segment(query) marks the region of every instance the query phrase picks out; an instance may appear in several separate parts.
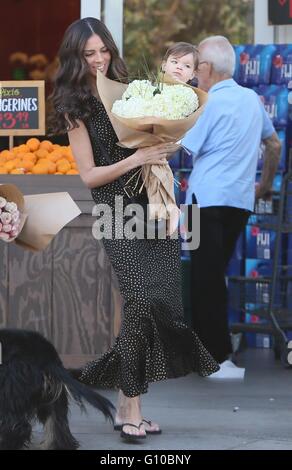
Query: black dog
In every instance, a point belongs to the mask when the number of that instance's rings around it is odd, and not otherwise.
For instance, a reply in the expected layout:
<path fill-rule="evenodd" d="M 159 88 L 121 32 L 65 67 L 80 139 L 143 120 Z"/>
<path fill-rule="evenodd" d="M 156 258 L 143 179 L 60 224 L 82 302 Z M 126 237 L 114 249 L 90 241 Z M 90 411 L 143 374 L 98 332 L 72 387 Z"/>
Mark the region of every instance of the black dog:
<path fill-rule="evenodd" d="M 37 332 L 22 330 L 0 329 L 0 345 L 2 349 L 2 361 L 0 361 L 0 450 L 9 449 L 17 450 L 29 445 L 31 438 L 33 420 L 38 419 L 44 426 L 45 438 L 41 447 L 45 449 L 75 449 L 79 447 L 79 443 L 71 434 L 68 422 L 68 404 L 69 398 L 73 398 L 84 411 L 84 400 L 100 411 L 108 418 L 112 420 L 113 405 L 106 399 L 88 387 L 75 380 L 72 373 L 65 369 L 53 345 Z"/>

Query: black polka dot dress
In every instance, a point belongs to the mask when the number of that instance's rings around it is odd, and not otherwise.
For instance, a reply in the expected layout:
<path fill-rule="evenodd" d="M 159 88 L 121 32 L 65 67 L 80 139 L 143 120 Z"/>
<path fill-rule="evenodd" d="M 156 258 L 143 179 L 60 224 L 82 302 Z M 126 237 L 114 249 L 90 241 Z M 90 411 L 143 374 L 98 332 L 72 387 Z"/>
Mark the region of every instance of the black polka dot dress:
<path fill-rule="evenodd" d="M 183 376 L 195 370 L 204 377 L 218 370 L 218 365 L 204 347 L 196 334 L 184 322 L 181 292 L 181 270 L 179 241 L 175 239 L 155 239 L 121 238 L 115 237 L 115 224 L 115 196 L 123 197 L 124 206 L 129 202 L 118 181 L 91 190 L 95 203 L 109 204 L 112 209 L 112 219 L 113 239 L 103 239 L 104 247 L 115 271 L 119 282 L 120 290 L 124 300 L 121 329 L 113 347 L 99 358 L 85 365 L 80 380 L 85 383 L 121 389 L 126 396 L 133 397 L 147 392 L 149 383 L 165 379 Z M 96 166 L 108 165 L 106 158 L 101 154 L 97 139 L 101 141 L 109 154 L 113 163 L 120 161 L 130 155 L 134 151 L 117 146 L 117 138 L 102 104 L 93 95 L 90 99 L 92 110 L 92 117 L 85 124 L 88 130 L 92 145 Z M 136 169 L 123 176 L 124 183 L 138 170 Z M 123 225 L 125 220 L 121 218 L 119 224 Z M 135 178 L 132 178 L 133 189 L 135 185 Z"/>

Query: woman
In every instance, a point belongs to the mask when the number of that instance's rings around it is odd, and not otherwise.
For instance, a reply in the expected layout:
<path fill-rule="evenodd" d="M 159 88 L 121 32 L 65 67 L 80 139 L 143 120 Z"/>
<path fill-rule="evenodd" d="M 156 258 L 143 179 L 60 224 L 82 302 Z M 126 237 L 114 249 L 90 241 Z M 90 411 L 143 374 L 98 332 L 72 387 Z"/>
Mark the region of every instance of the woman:
<path fill-rule="evenodd" d="M 114 236 L 110 239 L 103 239 L 104 246 L 118 278 L 121 293 L 124 299 L 123 315 L 120 333 L 113 347 L 100 358 L 86 365 L 79 380 L 92 384 L 101 384 L 107 387 L 116 387 L 120 389 L 116 418 L 116 429 L 122 429 L 121 436 L 129 440 L 144 439 L 147 433 L 161 433 L 159 425 L 142 418 L 140 395 L 147 392 L 149 382 L 182 376 L 192 371 L 197 371 L 202 375 L 209 375 L 218 369 L 217 364 L 205 349 L 196 335 L 184 323 L 181 293 L 179 241 L 175 239 L 127 239 Z M 55 133 L 67 132 L 82 180 L 90 188 L 95 202 L 109 205 L 112 210 L 111 226 L 115 224 L 115 196 L 122 197 L 125 205 L 129 202 L 120 183 L 119 177 L 129 182 L 135 195 L 139 189 L 135 187 L 135 178 L 131 178 L 143 164 L 157 164 L 173 153 L 177 146 L 162 144 L 134 151 L 116 146 L 118 140 L 98 95 L 96 84 L 97 69 L 111 79 L 126 81 L 127 71 L 111 35 L 103 23 L 93 17 L 75 21 L 66 31 L 59 53 L 60 67 L 56 80 L 52 99 L 55 110 L 52 120 L 55 124 L 51 130 Z"/>

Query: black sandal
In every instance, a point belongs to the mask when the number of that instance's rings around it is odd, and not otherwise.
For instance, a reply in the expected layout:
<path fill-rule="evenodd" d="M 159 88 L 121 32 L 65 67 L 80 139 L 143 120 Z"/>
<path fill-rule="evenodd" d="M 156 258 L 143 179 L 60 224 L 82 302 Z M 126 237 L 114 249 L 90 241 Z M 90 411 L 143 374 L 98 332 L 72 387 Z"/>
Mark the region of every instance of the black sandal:
<path fill-rule="evenodd" d="M 146 435 L 147 434 L 153 434 L 151 435 L 155 434 L 157 435 L 162 433 L 162 430 L 161 429 L 153 430 L 148 430 L 145 428 Z M 152 426 L 152 421 L 150 420 L 143 419 L 142 422 L 143 424 L 144 422 L 150 426 Z"/>
<path fill-rule="evenodd" d="M 123 431 L 123 427 L 126 426 L 130 426 L 134 427 L 139 430 L 140 430 L 141 425 L 143 425 L 143 422 L 141 422 L 138 426 L 131 423 L 123 423 L 123 425 L 121 425 L 121 435 L 120 433 L 121 438 L 122 438 L 130 442 L 134 442 L 137 440 L 144 439 L 146 438 L 146 434 L 144 435 L 136 435 L 127 433 Z M 117 424 L 116 426 L 118 426 Z"/>
<path fill-rule="evenodd" d="M 154 435 L 158 435 L 162 433 L 162 431 L 161 429 L 155 430 L 148 430 L 145 428 L 146 435 L 147 434 Z M 114 430 L 117 431 L 122 431 L 122 428 L 124 424 L 115 424 L 114 426 Z M 150 420 L 143 419 L 141 424 L 140 425 L 144 423 L 144 422 L 150 426 L 152 425 L 152 421 Z"/>

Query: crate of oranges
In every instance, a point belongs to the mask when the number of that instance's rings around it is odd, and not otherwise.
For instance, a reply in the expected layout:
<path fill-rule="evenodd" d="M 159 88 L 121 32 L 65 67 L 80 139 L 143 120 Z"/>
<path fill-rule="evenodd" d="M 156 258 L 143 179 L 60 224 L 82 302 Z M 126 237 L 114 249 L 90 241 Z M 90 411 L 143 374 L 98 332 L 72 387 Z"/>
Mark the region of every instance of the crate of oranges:
<path fill-rule="evenodd" d="M 61 146 L 57 144 L 54 144 L 48 140 L 40 141 L 36 138 L 30 138 L 26 143 L 12 148 L 11 150 L 3 150 L 0 154 L 0 174 L 25 175 L 78 175 L 79 173 L 70 146 Z"/>

